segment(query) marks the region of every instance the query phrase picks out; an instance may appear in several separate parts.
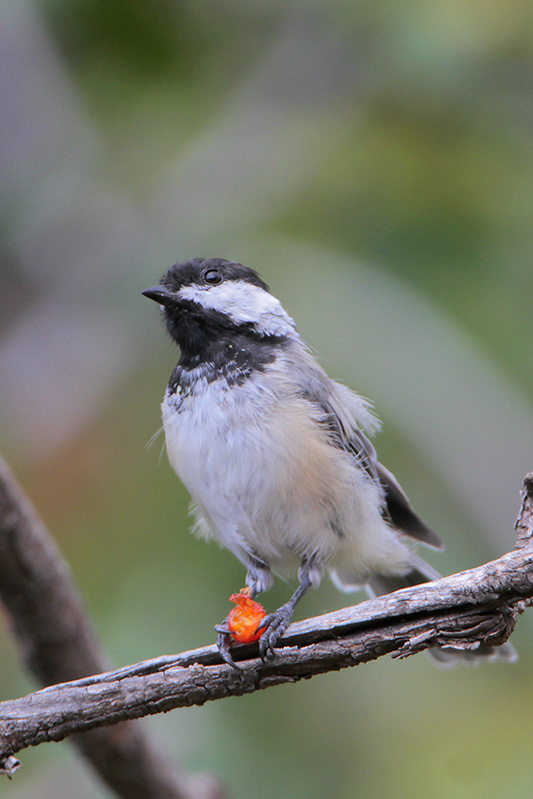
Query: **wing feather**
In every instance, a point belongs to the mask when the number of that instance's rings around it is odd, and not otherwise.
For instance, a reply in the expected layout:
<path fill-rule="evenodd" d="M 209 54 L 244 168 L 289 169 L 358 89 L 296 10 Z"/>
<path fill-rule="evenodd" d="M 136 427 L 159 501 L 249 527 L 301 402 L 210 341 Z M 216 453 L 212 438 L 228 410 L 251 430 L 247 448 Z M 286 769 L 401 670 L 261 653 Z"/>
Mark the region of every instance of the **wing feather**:
<path fill-rule="evenodd" d="M 413 509 L 407 495 L 391 472 L 379 462 L 375 449 L 363 429 L 372 434 L 381 427 L 379 421 L 373 413 L 370 402 L 343 385 L 330 379 L 310 355 L 304 361 L 304 366 L 301 359 L 293 365 L 300 371 L 304 371 L 298 384 L 308 386 L 303 396 L 324 412 L 324 423 L 328 428 L 334 444 L 353 455 L 370 476 L 380 484 L 384 493 L 383 517 L 403 533 L 435 549 L 443 549 L 444 545 L 438 535 L 422 521 Z"/>

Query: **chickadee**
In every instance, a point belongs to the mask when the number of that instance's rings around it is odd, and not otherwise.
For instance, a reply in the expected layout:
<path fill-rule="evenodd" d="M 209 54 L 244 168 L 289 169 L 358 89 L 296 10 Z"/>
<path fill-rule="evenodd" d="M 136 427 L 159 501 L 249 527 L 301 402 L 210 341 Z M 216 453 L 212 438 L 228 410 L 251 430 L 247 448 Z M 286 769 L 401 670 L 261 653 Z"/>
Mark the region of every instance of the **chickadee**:
<path fill-rule="evenodd" d="M 161 305 L 167 330 L 182 352 L 171 377 L 161 406 L 169 460 L 192 497 L 196 512 L 198 532 L 216 539 L 236 555 L 247 569 L 246 582 L 252 597 L 271 587 L 274 572 L 284 576 L 298 573 L 299 586 L 285 605 L 263 619 L 259 645 L 262 658 L 271 651 L 290 623 L 297 602 L 309 588 L 318 586 L 326 570 L 340 590 L 352 590 L 364 586 L 372 597 L 441 577 L 412 550 L 412 539 L 442 550 L 442 540 L 418 517 L 395 477 L 379 462 L 368 436 L 380 426 L 367 400 L 327 376 L 310 353 L 290 317 L 258 274 L 244 265 L 218 258 L 196 258 L 172 266 L 157 285 L 142 293 Z M 512 656 L 512 646 L 480 647 L 474 654 L 450 649 L 432 651 L 438 660 L 450 662 L 465 654 Z M 227 628 L 219 626 L 218 645 L 224 659 L 233 665 Z"/>

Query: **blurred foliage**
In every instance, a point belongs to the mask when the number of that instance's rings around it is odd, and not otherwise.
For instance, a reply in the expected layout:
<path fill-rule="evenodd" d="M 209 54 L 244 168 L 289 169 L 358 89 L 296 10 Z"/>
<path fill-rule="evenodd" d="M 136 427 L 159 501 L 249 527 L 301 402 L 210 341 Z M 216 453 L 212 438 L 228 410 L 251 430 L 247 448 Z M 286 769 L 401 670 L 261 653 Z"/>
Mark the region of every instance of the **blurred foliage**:
<path fill-rule="evenodd" d="M 243 260 L 261 271 L 333 374 L 374 399 L 385 424 L 377 449 L 406 487 L 420 512 L 447 540 L 448 552 L 431 560 L 443 572 L 474 565 L 510 547 L 521 476 L 531 464 L 533 428 L 531 343 L 533 173 L 532 124 L 533 6 L 524 0 L 354 0 L 267 2 L 263 0 L 9 0 L 0 11 L 0 29 L 6 133 L 0 157 L 2 269 L 0 275 L 0 426 L 3 448 L 71 564 L 99 632 L 117 665 L 207 643 L 228 608 L 226 597 L 243 583 L 243 568 L 227 553 L 188 535 L 187 496 L 166 464 L 161 437 L 144 449 L 159 425 L 158 404 L 177 354 L 139 293 L 177 259 L 210 254 Z M 421 656 L 404 662 L 387 661 L 246 697 L 181 711 L 148 722 L 185 769 L 217 772 L 238 796 L 268 797 L 275 789 L 291 797 L 476 797 L 523 796 L 529 785 L 530 668 L 533 652 L 525 621 L 515 635 L 519 664 L 439 672 Z M 23 767 L 9 788 L 11 799 L 107 796 L 62 744 L 23 753 Z M 33 684 L 19 669 L 9 630 L 3 627 L 0 682 L 3 697 L 27 692 Z M 348 600 L 325 582 L 298 609 L 305 616 L 342 606 Z M 289 587 L 280 580 L 264 600 L 269 609 L 284 601 Z"/>

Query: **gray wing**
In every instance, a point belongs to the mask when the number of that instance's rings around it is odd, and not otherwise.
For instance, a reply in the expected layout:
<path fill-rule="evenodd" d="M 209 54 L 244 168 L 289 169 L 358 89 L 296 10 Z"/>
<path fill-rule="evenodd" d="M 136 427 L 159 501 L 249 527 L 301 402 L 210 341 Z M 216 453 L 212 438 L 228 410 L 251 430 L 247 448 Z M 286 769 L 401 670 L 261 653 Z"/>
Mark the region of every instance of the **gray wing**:
<path fill-rule="evenodd" d="M 298 383 L 306 386 L 303 396 L 319 408 L 324 414 L 323 420 L 329 431 L 334 444 L 352 454 L 373 479 L 379 482 L 383 488 L 385 504 L 383 510 L 384 518 L 403 533 L 435 549 L 444 549 L 443 543 L 437 534 L 426 525 L 413 509 L 406 494 L 392 473 L 378 461 L 374 446 L 360 428 L 361 425 L 375 429 L 378 425 L 369 407 L 368 402 L 345 386 L 330 379 L 311 356 L 303 361 L 300 357 L 297 367 L 303 380 Z"/>
<path fill-rule="evenodd" d="M 335 430 L 336 416 L 332 411 L 328 411 L 327 406 L 323 406 L 328 416 L 328 426 L 333 427 L 333 437 L 337 445 L 354 455 L 359 463 L 369 474 L 374 479 L 380 483 L 384 491 L 385 506 L 383 515 L 391 524 L 405 534 L 435 549 L 444 549 L 443 543 L 437 534 L 423 522 L 413 509 L 406 494 L 392 473 L 379 461 L 374 447 L 365 434 L 357 428 L 350 431 L 349 437 L 344 437 L 338 425 Z"/>

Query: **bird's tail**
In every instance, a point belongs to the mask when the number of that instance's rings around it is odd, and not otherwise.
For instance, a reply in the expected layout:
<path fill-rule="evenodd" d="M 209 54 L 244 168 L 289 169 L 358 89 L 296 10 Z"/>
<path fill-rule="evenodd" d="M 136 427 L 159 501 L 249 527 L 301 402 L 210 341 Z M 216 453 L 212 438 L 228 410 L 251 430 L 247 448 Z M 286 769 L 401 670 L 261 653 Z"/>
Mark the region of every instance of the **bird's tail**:
<path fill-rule="evenodd" d="M 509 642 L 498 646 L 481 645 L 474 650 L 445 647 L 437 647 L 427 650 L 429 656 L 440 666 L 449 667 L 461 662 L 473 664 L 490 661 L 503 660 L 510 662 L 517 660 L 517 654 L 513 646 Z M 383 575 L 376 575 L 365 585 L 365 589 L 371 598 L 387 594 L 400 589 L 421 584 L 430 581 L 440 579 L 441 575 L 420 557 L 413 552 L 413 567 L 407 574 L 399 576 Z"/>

